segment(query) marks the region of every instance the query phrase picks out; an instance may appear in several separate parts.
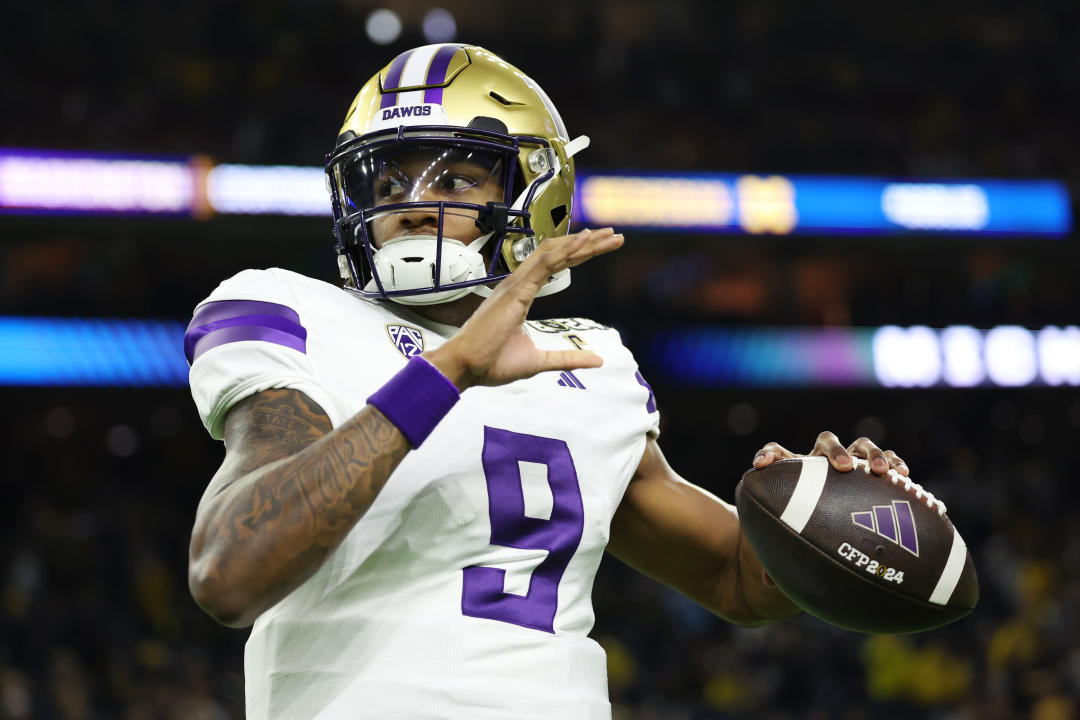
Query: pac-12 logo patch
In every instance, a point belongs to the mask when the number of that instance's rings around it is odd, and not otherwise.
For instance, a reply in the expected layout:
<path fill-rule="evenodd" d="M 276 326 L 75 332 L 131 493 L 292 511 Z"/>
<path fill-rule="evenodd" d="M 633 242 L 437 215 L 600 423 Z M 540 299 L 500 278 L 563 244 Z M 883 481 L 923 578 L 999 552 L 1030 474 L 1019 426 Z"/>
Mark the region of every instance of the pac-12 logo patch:
<path fill-rule="evenodd" d="M 406 358 L 410 358 L 423 352 L 424 348 L 424 343 L 423 336 L 420 330 L 411 326 L 393 324 L 386 326 L 389 337 L 395 346 Z"/>

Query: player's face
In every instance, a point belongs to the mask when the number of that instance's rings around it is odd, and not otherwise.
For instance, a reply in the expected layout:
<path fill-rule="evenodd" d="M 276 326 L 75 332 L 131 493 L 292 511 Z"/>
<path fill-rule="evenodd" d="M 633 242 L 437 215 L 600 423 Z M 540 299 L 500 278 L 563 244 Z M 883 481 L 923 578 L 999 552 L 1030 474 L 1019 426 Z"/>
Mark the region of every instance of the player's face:
<path fill-rule="evenodd" d="M 378 164 L 372 188 L 374 211 L 382 206 L 408 202 L 459 202 L 479 205 L 503 199 L 503 175 L 500 161 L 453 149 L 423 149 L 398 154 Z M 403 211 L 394 211 L 379 215 L 372 221 L 372 231 L 376 246 L 381 246 L 386 240 L 403 235 L 438 235 L 439 214 L 436 206 Z M 441 235 L 467 244 L 482 235 L 475 222 L 477 215 L 475 210 L 460 208 L 445 208 Z"/>

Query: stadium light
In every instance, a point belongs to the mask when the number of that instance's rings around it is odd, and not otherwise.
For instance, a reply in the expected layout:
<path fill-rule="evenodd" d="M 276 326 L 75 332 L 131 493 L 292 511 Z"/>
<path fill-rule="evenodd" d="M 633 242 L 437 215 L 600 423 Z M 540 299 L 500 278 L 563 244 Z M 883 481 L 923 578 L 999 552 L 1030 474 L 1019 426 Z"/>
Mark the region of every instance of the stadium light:
<path fill-rule="evenodd" d="M 451 42 L 455 39 L 457 31 L 455 19 L 449 11 L 442 8 L 434 8 L 427 12 L 422 21 L 422 29 L 425 39 L 430 43 L 442 43 Z"/>
<path fill-rule="evenodd" d="M 402 23 L 399 17 L 394 11 L 384 8 L 373 10 L 368 16 L 365 23 L 365 31 L 369 39 L 374 43 L 380 45 L 388 45 L 397 40 L 401 33 Z"/>

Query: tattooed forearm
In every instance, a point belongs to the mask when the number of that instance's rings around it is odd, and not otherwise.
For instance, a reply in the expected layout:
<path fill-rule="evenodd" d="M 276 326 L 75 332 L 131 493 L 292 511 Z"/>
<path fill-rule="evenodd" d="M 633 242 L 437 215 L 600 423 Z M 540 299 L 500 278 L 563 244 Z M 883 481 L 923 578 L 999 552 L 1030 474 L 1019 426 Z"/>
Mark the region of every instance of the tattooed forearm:
<path fill-rule="evenodd" d="M 368 507 L 409 447 L 394 427 L 375 409 L 369 408 L 351 420 L 352 427 L 327 438 L 326 448 L 296 470 L 293 476 L 306 501 L 311 514 L 310 521 L 317 535 L 335 535 L 344 523 L 347 530 Z"/>
<path fill-rule="evenodd" d="M 199 509 L 191 546 L 190 583 L 199 603 L 228 624 L 243 624 L 284 596 L 313 574 L 370 506 L 388 478 L 410 448 L 406 438 L 377 410 L 369 406 L 335 430 L 322 410 L 297 390 L 268 390 L 241 403 L 230 412 L 226 425 L 227 458 Z"/>

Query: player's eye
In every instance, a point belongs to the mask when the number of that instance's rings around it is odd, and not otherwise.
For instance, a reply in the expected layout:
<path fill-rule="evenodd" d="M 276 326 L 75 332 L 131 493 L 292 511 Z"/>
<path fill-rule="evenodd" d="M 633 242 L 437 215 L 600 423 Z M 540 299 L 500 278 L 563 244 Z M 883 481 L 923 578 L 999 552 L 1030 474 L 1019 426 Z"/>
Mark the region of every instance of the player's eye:
<path fill-rule="evenodd" d="M 404 196 L 408 190 L 408 183 L 401 178 L 391 176 L 379 180 L 376 186 L 376 196 L 381 201 L 393 200 Z"/>
<path fill-rule="evenodd" d="M 457 174 L 448 174 L 440 177 L 437 184 L 439 190 L 447 194 L 455 194 L 470 189 L 478 184 L 476 179 L 465 175 Z"/>

